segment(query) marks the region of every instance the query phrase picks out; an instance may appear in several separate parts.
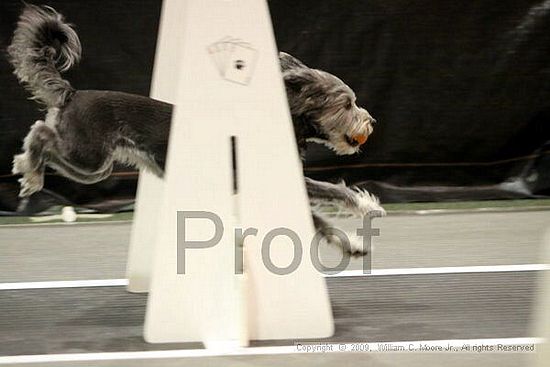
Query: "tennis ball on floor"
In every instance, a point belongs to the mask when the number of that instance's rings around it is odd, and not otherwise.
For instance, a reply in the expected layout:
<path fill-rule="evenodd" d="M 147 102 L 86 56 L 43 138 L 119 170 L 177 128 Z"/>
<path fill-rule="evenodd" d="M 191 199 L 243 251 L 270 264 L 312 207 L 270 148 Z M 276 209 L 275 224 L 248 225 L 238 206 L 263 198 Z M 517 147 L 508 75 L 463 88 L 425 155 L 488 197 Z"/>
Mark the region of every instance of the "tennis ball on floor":
<path fill-rule="evenodd" d="M 66 222 L 75 222 L 77 218 L 77 215 L 73 207 L 71 206 L 66 206 L 62 208 L 62 214 L 61 216 L 63 221 Z"/>

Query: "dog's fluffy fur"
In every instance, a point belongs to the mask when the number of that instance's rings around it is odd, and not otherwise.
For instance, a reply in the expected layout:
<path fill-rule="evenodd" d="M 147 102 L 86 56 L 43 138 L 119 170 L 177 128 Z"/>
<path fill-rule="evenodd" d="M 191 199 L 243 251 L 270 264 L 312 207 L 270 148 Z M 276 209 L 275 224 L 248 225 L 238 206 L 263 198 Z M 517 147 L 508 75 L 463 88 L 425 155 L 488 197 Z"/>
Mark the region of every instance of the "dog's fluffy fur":
<path fill-rule="evenodd" d="M 9 59 L 15 69 L 14 73 L 36 100 L 47 107 L 46 121 L 37 120 L 24 140 L 23 152 L 14 157 L 13 174 L 22 174 L 20 197 L 26 197 L 42 189 L 46 164 L 61 174 L 78 182 L 89 184 L 103 180 L 110 176 L 115 160 L 149 170 L 159 176 L 163 175 L 172 110 L 172 105 L 145 97 L 112 91 L 76 90 L 60 75 L 79 61 L 81 53 L 80 41 L 74 29 L 52 8 L 27 5 L 21 15 L 11 44 L 8 48 Z M 374 120 L 366 110 L 357 106 L 355 94 L 345 83 L 330 73 L 310 68 L 292 56 L 281 52 L 280 61 L 300 154 L 304 158 L 307 142 L 312 141 L 324 144 L 339 154 L 353 154 L 359 151 L 361 145 L 373 131 Z M 357 215 L 367 215 L 373 212 L 384 213 L 377 199 L 369 193 L 345 186 L 316 181 L 309 178 L 305 180 L 311 202 L 330 202 L 349 209 Z M 314 223 L 330 239 L 330 226 L 319 213 L 314 212 Z M 352 245 L 351 252 L 362 252 L 362 244 Z"/>

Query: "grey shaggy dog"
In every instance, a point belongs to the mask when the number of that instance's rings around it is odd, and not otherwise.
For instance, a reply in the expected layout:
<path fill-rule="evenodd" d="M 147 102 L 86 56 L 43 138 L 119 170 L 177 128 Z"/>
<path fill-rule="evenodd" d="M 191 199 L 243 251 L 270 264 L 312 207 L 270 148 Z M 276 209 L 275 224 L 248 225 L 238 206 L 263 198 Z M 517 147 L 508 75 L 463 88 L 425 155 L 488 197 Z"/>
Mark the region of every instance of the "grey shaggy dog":
<path fill-rule="evenodd" d="M 8 48 L 9 59 L 19 80 L 37 101 L 47 108 L 45 121 L 37 120 L 24 140 L 23 152 L 14 157 L 13 173 L 22 175 L 20 197 L 27 197 L 43 188 L 45 167 L 49 166 L 62 175 L 80 183 L 91 184 L 105 179 L 111 174 L 114 162 L 123 162 L 142 169 L 148 169 L 161 178 L 164 170 L 172 110 L 172 105 L 146 97 L 113 91 L 76 90 L 60 74 L 79 62 L 82 46 L 74 29 L 52 7 L 27 5 L 21 15 L 11 44 Z M 298 146 L 303 159 L 308 141 L 322 143 L 341 155 L 357 153 L 372 132 L 375 121 L 366 110 L 357 106 L 354 92 L 341 80 L 330 73 L 310 68 L 289 54 L 280 53 L 280 61 Z M 321 182 L 306 178 L 307 192 L 312 203 L 330 203 L 360 216 L 372 214 L 383 215 L 384 211 L 376 198 L 365 191 L 339 184 Z M 317 210 L 313 210 L 314 223 L 330 243 L 338 243 L 339 239 L 332 235 L 332 228 Z M 363 254 L 362 242 L 350 244 L 339 243 L 352 253 Z"/>

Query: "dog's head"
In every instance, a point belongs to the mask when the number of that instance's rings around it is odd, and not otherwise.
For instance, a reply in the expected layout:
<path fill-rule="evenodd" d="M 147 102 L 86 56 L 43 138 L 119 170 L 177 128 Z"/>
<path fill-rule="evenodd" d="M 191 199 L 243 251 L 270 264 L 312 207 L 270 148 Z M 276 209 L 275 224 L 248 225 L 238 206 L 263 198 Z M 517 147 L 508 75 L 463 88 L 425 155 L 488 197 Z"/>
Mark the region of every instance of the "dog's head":
<path fill-rule="evenodd" d="M 358 152 L 361 145 L 365 143 L 372 132 L 375 120 L 366 109 L 357 106 L 355 92 L 341 80 L 332 74 L 319 70 L 310 68 L 291 55 L 281 52 L 279 56 L 291 112 L 293 118 L 311 126 L 306 140 L 324 144 L 340 155 L 353 154 Z"/>

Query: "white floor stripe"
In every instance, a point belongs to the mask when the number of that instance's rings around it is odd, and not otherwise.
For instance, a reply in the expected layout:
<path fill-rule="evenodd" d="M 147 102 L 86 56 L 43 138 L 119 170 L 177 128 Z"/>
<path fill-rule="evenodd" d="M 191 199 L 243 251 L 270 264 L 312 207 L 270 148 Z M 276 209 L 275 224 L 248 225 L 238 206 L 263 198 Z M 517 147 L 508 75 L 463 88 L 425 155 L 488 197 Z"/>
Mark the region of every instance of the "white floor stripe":
<path fill-rule="evenodd" d="M 503 272 L 512 272 L 539 271 L 550 270 L 550 265 L 546 264 L 524 264 L 520 265 L 505 265 L 483 266 L 470 266 L 448 267 L 411 268 L 383 269 L 375 269 L 370 271 L 370 273 L 366 273 L 362 270 L 346 270 L 336 274 L 324 274 L 325 277 L 344 277 L 381 276 L 404 275 L 442 274 L 467 273 L 480 273 Z"/>
<path fill-rule="evenodd" d="M 329 352 L 340 353 L 344 351 L 350 351 L 360 343 L 363 347 L 362 352 L 382 352 L 399 351 L 398 348 L 402 347 L 404 351 L 419 351 L 420 346 L 427 347 L 457 348 L 448 352 L 467 352 L 480 353 L 472 347 L 491 346 L 528 346 L 544 343 L 542 338 L 502 338 L 500 339 L 464 339 L 442 340 L 414 341 L 358 343 L 315 343 L 325 347 L 309 350 L 304 346 L 314 345 L 314 343 L 298 343 L 287 346 L 240 348 L 229 350 L 199 349 L 151 351 L 125 352 L 91 353 L 74 353 L 64 354 L 8 356 L 0 357 L 0 364 L 42 363 L 47 362 L 109 361 L 116 360 L 135 360 L 177 358 L 208 357 L 231 356 L 274 355 L 304 353 L 324 353 Z M 468 346 L 471 350 L 463 350 L 464 346 Z M 383 349 L 389 347 L 393 349 Z"/>
<path fill-rule="evenodd" d="M 406 275 L 442 274 L 507 272 L 543 271 L 550 270 L 550 265 L 546 264 L 524 264 L 521 265 L 472 266 L 454 267 L 405 268 L 389 269 L 377 269 L 373 270 L 369 273 L 365 273 L 361 270 L 348 270 L 335 274 L 323 274 L 324 277 L 360 277 L 381 276 Z M 22 282 L 6 283 L 0 283 L 0 290 L 48 289 L 49 288 L 68 288 L 91 287 L 125 286 L 129 284 L 127 279 L 102 279 L 98 280 L 86 280 L 52 281 Z"/>
<path fill-rule="evenodd" d="M 128 283 L 127 279 L 101 279 L 97 280 L 83 280 L 61 281 L 49 281 L 27 282 L 4 283 L 0 283 L 0 290 L 13 290 L 36 289 L 65 288 L 92 287 L 122 286 L 126 286 Z"/>
<path fill-rule="evenodd" d="M 8 228 L 13 227 L 24 227 L 57 226 L 75 226 L 86 225 L 122 224 L 131 224 L 133 220 L 113 220 L 111 221 L 100 221 L 66 222 L 58 221 L 60 222 L 42 223 L 30 223 L 8 224 L 0 224 L 0 229 Z"/>

